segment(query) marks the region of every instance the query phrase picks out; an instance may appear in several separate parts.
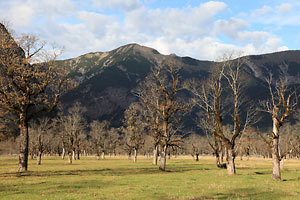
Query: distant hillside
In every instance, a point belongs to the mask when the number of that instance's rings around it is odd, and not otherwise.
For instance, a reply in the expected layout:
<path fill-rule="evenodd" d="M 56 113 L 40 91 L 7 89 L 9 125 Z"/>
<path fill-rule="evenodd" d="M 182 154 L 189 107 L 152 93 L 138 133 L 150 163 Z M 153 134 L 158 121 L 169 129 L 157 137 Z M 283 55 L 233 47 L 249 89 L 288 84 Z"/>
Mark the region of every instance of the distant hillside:
<path fill-rule="evenodd" d="M 123 117 L 124 110 L 133 102 L 137 100 L 131 92 L 144 78 L 150 72 L 150 68 L 167 60 L 173 61 L 182 67 L 180 73 L 183 81 L 192 77 L 200 79 L 206 78 L 210 73 L 210 71 L 215 63 L 210 61 L 202 61 L 187 57 L 179 57 L 175 55 L 162 55 L 157 50 L 136 44 L 130 44 L 118 48 L 109 52 L 99 52 L 86 54 L 72 59 L 57 61 L 61 65 L 66 65 L 70 67 L 70 77 L 78 83 L 78 87 L 64 95 L 62 99 L 63 104 L 67 107 L 78 101 L 87 107 L 86 117 L 90 120 L 98 119 L 101 120 L 105 119 L 111 121 L 113 126 L 119 126 Z M 281 71 L 287 74 L 291 84 L 296 84 L 300 83 L 300 79 L 298 75 L 300 72 L 300 51 L 284 51 L 270 54 L 247 56 L 246 66 L 243 75 L 246 85 L 246 97 L 249 101 L 260 98 L 262 99 L 266 98 L 265 77 L 271 72 L 276 79 Z"/>

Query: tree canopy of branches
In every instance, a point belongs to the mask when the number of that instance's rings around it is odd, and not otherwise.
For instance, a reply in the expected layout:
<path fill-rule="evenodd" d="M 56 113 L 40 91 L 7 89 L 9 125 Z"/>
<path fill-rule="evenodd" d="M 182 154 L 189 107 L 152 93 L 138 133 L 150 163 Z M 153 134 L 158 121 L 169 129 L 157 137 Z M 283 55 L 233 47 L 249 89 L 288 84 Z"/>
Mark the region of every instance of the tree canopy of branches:
<path fill-rule="evenodd" d="M 178 146 L 181 140 L 180 136 L 178 134 L 179 125 L 185 113 L 187 112 L 188 108 L 182 101 L 179 95 L 183 88 L 181 85 L 178 73 L 179 69 L 174 66 L 174 64 L 170 64 L 161 66 L 154 67 L 151 74 L 147 76 L 145 81 L 140 85 L 140 88 L 137 94 L 145 109 L 146 121 L 153 137 L 154 137 L 155 147 L 156 151 L 159 144 L 160 150 L 160 164 L 159 169 L 164 171 L 166 164 L 166 156 L 168 147 L 173 146 Z"/>
<path fill-rule="evenodd" d="M 2 24 L 0 24 L 0 93 L 1 97 L 0 102 L 0 107 L 15 113 L 18 117 L 18 121 L 20 133 L 19 171 L 26 171 L 28 167 L 28 122 L 38 113 L 45 111 L 51 112 L 59 102 L 59 97 L 66 88 L 68 84 L 69 80 L 67 79 L 66 72 L 63 68 L 56 68 L 54 61 L 57 56 L 57 51 L 52 50 L 53 55 L 50 55 L 49 50 L 45 49 L 45 43 L 40 41 L 38 38 L 33 35 L 22 35 L 16 42 Z"/>

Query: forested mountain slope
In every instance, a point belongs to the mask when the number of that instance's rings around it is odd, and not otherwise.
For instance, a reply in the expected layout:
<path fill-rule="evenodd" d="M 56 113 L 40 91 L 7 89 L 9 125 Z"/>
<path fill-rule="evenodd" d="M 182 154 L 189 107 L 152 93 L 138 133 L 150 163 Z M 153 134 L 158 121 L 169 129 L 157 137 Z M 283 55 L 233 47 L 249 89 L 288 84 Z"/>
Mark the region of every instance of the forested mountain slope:
<path fill-rule="evenodd" d="M 192 78 L 203 79 L 207 78 L 216 62 L 202 61 L 187 57 L 179 57 L 173 54 L 169 55 L 162 55 L 157 50 L 135 44 L 129 44 L 118 48 L 109 52 L 102 52 L 90 53 L 71 59 L 58 61 L 58 65 L 67 65 L 70 69 L 70 77 L 78 83 L 78 87 L 64 95 L 62 99 L 63 105 L 67 107 L 78 101 L 87 108 L 86 117 L 90 120 L 98 119 L 101 120 L 109 120 L 113 126 L 120 126 L 124 110 L 133 102 L 137 100 L 132 91 L 145 77 L 150 71 L 152 67 L 163 63 L 167 60 L 175 63 L 181 67 L 180 74 L 182 81 Z M 244 96 L 247 101 L 255 103 L 259 99 L 264 99 L 268 98 L 268 91 L 266 85 L 265 78 L 272 72 L 274 79 L 278 79 L 280 74 L 285 74 L 288 78 L 290 84 L 298 84 L 300 81 L 299 75 L 300 71 L 300 51 L 285 51 L 270 54 L 247 56 L 242 75 L 243 77 L 243 85 L 245 88 Z"/>

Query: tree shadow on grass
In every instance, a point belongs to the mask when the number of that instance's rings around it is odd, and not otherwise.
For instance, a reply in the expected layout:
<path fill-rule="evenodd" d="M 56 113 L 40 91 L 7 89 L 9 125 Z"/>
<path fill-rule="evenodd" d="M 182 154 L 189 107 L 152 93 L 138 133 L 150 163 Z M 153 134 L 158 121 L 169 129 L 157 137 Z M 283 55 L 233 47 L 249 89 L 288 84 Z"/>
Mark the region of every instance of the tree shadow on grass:
<path fill-rule="evenodd" d="M 258 171 L 260 172 L 256 171 L 253 173 L 256 175 L 267 175 L 273 173 L 270 171 Z"/>
<path fill-rule="evenodd" d="M 136 174 L 153 174 L 176 173 L 182 173 L 190 171 L 198 171 L 215 170 L 205 166 L 206 167 L 201 167 L 201 165 L 187 164 L 189 165 L 183 166 L 179 166 L 171 165 L 166 167 L 168 168 L 164 171 L 158 170 L 158 166 L 144 167 L 136 167 L 138 168 L 133 167 L 113 168 L 109 168 L 89 170 L 60 170 L 36 171 L 18 172 L 14 172 L 0 173 L 0 177 L 13 177 L 11 176 L 20 177 L 35 176 L 39 177 L 54 176 L 75 176 L 73 175 L 80 176 L 91 175 L 114 176 L 124 176 Z"/>

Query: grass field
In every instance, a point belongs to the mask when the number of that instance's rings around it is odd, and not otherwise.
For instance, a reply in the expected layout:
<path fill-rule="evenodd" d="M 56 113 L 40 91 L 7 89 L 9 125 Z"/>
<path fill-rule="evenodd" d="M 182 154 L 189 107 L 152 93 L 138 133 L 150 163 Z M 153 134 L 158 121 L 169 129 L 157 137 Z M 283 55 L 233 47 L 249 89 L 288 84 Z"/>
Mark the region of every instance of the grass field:
<path fill-rule="evenodd" d="M 227 176 L 226 170 L 216 168 L 213 157 L 201 157 L 200 162 L 195 162 L 189 157 L 172 158 L 171 160 L 167 160 L 167 172 L 160 172 L 156 167 L 151 164 L 152 159 L 140 158 L 136 164 L 124 157 L 110 158 L 103 160 L 96 160 L 95 157 L 84 157 L 80 160 L 76 160 L 72 165 L 67 164 L 67 160 L 62 160 L 58 157 L 44 157 L 41 166 L 37 166 L 34 160 L 30 160 L 28 172 L 22 173 L 17 172 L 17 157 L 0 157 L 0 199 L 89 199 L 274 199 L 300 199 L 300 160 L 287 160 L 284 164 L 285 169 L 281 172 L 283 181 L 273 181 L 271 178 L 271 160 L 265 159 L 236 160 L 237 175 L 233 176 Z"/>

